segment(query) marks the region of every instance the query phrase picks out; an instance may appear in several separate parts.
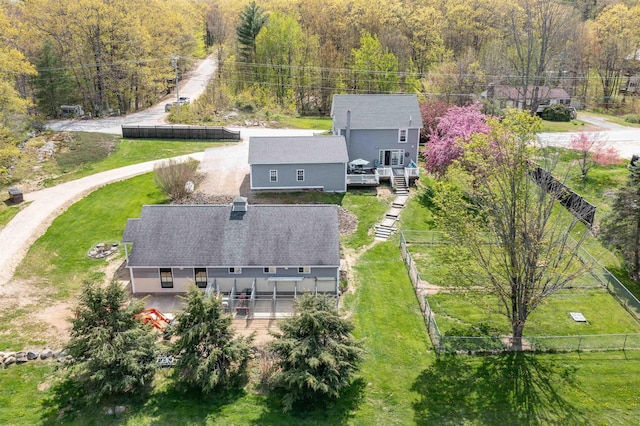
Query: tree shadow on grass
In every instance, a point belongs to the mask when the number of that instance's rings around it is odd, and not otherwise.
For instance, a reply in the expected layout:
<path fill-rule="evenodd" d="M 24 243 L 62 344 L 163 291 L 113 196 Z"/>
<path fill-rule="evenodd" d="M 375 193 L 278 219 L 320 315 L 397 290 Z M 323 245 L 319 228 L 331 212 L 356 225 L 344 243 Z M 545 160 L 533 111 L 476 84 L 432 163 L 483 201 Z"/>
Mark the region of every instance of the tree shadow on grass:
<path fill-rule="evenodd" d="M 451 355 L 440 357 L 435 364 L 421 373 L 411 389 L 421 395 L 414 404 L 415 420 L 418 425 L 443 424 L 455 425 L 470 422 L 478 422 L 482 424 L 509 424 L 532 425 L 551 423 L 567 425 L 574 424 L 583 424 L 587 421 L 582 414 L 563 398 L 562 391 L 574 385 L 575 369 L 560 367 L 539 361 L 535 355 L 518 352 L 488 357 L 482 359 Z"/>
<path fill-rule="evenodd" d="M 273 392 L 266 397 L 265 404 L 265 408 L 259 418 L 255 420 L 252 424 L 257 425 L 273 425 L 294 424 L 298 425 L 311 424 L 322 424 L 331 425 L 346 424 L 362 401 L 364 397 L 364 392 L 366 387 L 366 383 L 364 379 L 360 378 L 353 381 L 350 386 L 343 390 L 339 399 L 332 399 L 324 401 L 320 400 L 309 400 L 299 404 L 293 408 L 290 412 L 283 412 L 281 399 L 277 392 Z"/>
<path fill-rule="evenodd" d="M 44 403 L 42 421 L 46 425 L 73 424 L 124 424 L 132 416 L 140 416 L 152 419 L 154 424 L 180 424 L 194 422 L 198 424 L 204 423 L 207 418 L 217 417 L 224 408 L 235 403 L 247 394 L 243 387 L 246 382 L 240 383 L 236 386 L 220 389 L 211 395 L 204 395 L 199 392 L 169 385 L 164 389 L 150 393 L 130 394 L 94 405 L 81 405 L 75 402 L 79 400 L 81 393 L 69 380 L 63 380 L 56 385 L 52 398 Z M 117 406 L 125 406 L 125 412 L 119 415 L 105 413 L 107 408 L 113 409 Z"/>

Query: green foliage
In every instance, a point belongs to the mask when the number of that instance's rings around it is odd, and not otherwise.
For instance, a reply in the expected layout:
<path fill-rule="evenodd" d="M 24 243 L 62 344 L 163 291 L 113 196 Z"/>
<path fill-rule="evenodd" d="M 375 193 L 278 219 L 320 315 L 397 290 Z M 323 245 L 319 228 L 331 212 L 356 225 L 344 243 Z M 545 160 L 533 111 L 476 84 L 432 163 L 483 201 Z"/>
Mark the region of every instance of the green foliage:
<path fill-rule="evenodd" d="M 367 93 L 393 93 L 398 91 L 399 84 L 398 67 L 398 58 L 387 48 L 383 48 L 377 36 L 364 32 L 360 39 L 360 47 L 352 50 L 353 64 L 352 71 L 353 69 L 355 80 L 355 86 L 360 92 Z"/>
<path fill-rule="evenodd" d="M 640 162 L 636 161 L 634 165 L 629 166 L 629 176 L 626 184 L 618 190 L 613 201 L 611 214 L 602 221 L 599 237 L 606 244 L 620 251 L 625 262 L 625 266 L 631 278 L 637 281 L 640 277 Z"/>
<path fill-rule="evenodd" d="M 239 48 L 239 60 L 246 63 L 250 63 L 255 60 L 256 52 L 256 47 L 255 40 L 263 26 L 265 25 L 268 19 L 268 15 L 257 5 L 255 1 L 251 1 L 244 9 L 241 13 L 239 19 L 239 24 L 236 30 Z"/>
<path fill-rule="evenodd" d="M 541 114 L 541 118 L 544 120 L 558 122 L 571 122 L 571 109 L 566 107 L 561 104 L 555 104 L 545 108 L 544 109 Z"/>
<path fill-rule="evenodd" d="M 0 124 L 0 182 L 7 180 L 9 176 L 9 169 L 20 155 L 20 151 L 17 147 L 17 140 L 12 132 L 7 128 Z"/>
<path fill-rule="evenodd" d="M 334 298 L 306 295 L 297 300 L 295 315 L 279 324 L 280 332 L 275 335 L 275 340 L 269 344 L 269 348 L 277 357 L 280 370 L 275 373 L 274 381 L 276 388 L 281 389 L 283 393 L 282 403 L 285 411 L 289 411 L 297 404 L 304 402 L 313 403 L 327 398 L 336 399 L 350 383 L 364 354 L 361 344 L 355 341 L 351 334 L 354 328 L 350 321 L 339 317 Z"/>
<path fill-rule="evenodd" d="M 47 38 L 44 42 L 41 49 L 40 58 L 36 64 L 36 68 L 38 72 L 38 77 L 34 79 L 34 84 L 37 89 L 36 96 L 38 107 L 40 112 L 47 116 L 55 118 L 60 116 L 59 109 L 62 104 L 70 104 L 69 100 L 72 90 L 73 82 L 64 62 L 61 57 L 57 55 L 51 38 Z"/>
<path fill-rule="evenodd" d="M 65 404 L 112 402 L 124 397 L 146 393 L 149 389 L 156 370 L 156 358 L 158 350 L 155 344 L 156 337 L 150 329 L 134 316 L 143 309 L 143 302 L 134 300 L 130 301 L 121 285 L 114 281 L 105 288 L 89 283 L 85 283 L 72 323 L 71 339 L 64 349 L 73 359 L 64 365 L 66 376 L 64 381 L 58 388 L 60 398 Z"/>
<path fill-rule="evenodd" d="M 200 162 L 192 158 L 185 161 L 181 161 L 170 159 L 160 164 L 155 167 L 155 179 L 157 184 L 171 200 L 175 200 L 183 198 L 189 195 L 194 189 L 200 178 L 197 170 L 199 166 Z M 193 188 L 189 188 L 189 181 L 193 184 Z"/>
<path fill-rule="evenodd" d="M 231 316 L 224 312 L 219 297 L 206 297 L 202 291 L 194 285 L 189 289 L 185 299 L 184 310 L 176 315 L 176 323 L 172 328 L 173 334 L 177 339 L 172 346 L 173 353 L 179 357 L 175 369 L 175 376 L 178 382 L 189 388 L 195 389 L 204 394 L 209 394 L 218 388 L 230 385 L 246 375 L 247 366 L 251 350 L 252 336 L 248 338 L 236 337 L 231 327 Z"/>
<path fill-rule="evenodd" d="M 628 123 L 636 124 L 640 124 L 640 114 L 628 114 L 624 116 L 624 121 Z"/>

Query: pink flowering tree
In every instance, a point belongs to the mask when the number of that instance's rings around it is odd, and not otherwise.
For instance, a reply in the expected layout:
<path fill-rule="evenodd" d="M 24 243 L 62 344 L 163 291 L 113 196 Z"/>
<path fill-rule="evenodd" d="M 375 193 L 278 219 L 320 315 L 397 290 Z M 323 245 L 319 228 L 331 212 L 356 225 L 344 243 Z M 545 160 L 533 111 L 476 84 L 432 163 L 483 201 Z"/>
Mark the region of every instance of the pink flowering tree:
<path fill-rule="evenodd" d="M 572 137 L 568 146 L 578 154 L 578 165 L 579 165 L 583 182 L 586 180 L 588 172 L 596 165 L 606 166 L 619 163 L 620 159 L 619 152 L 613 147 L 607 144 L 606 140 L 603 139 L 601 134 L 580 132 Z"/>
<path fill-rule="evenodd" d="M 450 106 L 444 101 L 437 100 L 435 101 L 426 101 L 420 104 L 420 111 L 423 124 L 420 137 L 422 142 L 428 142 L 432 134 L 436 133 L 437 126 L 440 120 L 446 113 Z"/>
<path fill-rule="evenodd" d="M 490 131 L 486 121 L 486 116 L 481 113 L 477 105 L 471 105 L 462 107 L 453 107 L 449 108 L 444 116 L 440 118 L 435 131 L 430 135 L 430 139 L 423 151 L 426 158 L 426 165 L 427 171 L 439 175 L 443 175 L 448 167 L 455 160 L 461 157 L 464 151 L 464 147 L 475 133 L 482 133 L 486 134 Z"/>

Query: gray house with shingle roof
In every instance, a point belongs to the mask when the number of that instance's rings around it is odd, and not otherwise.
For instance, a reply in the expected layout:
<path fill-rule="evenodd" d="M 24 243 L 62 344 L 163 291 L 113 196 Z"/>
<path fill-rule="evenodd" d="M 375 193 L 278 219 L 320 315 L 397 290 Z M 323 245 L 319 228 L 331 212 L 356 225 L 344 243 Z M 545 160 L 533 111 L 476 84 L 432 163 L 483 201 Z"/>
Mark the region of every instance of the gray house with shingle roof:
<path fill-rule="evenodd" d="M 413 94 L 378 95 L 374 94 L 360 94 L 356 95 L 334 95 L 331 110 L 331 116 L 333 120 L 332 134 L 345 136 L 349 160 L 362 159 L 369 161 L 374 166 L 379 168 L 400 169 L 409 167 L 413 161 L 416 165 L 418 161 L 418 150 L 420 130 L 423 126 L 417 96 Z"/>
<path fill-rule="evenodd" d="M 301 137 L 250 137 L 249 146 L 250 183 L 251 190 L 287 190 L 317 189 L 329 192 L 345 192 L 348 157 L 344 136 L 303 136 Z"/>
<path fill-rule="evenodd" d="M 232 313 L 250 317 L 262 317 L 271 318 L 292 312 L 294 298 L 304 293 L 325 294 L 337 297 L 339 293 L 339 242 L 338 209 L 336 205 L 247 205 L 246 199 L 238 196 L 232 205 L 144 205 L 139 218 L 128 220 L 123 237 L 126 256 L 126 265 L 130 272 L 132 292 L 144 294 L 182 294 L 194 283 L 209 294 L 219 294 Z"/>

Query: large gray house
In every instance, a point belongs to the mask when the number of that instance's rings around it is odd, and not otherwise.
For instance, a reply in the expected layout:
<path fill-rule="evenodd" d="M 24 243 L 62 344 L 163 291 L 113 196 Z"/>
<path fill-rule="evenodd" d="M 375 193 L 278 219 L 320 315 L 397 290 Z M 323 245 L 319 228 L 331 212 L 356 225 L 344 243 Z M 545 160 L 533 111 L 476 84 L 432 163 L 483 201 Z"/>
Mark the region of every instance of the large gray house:
<path fill-rule="evenodd" d="M 286 190 L 317 189 L 329 192 L 345 192 L 347 188 L 346 183 L 348 156 L 344 136 L 300 136 L 298 137 L 250 137 L 249 146 L 250 183 L 251 190 Z"/>
<path fill-rule="evenodd" d="M 325 294 L 336 298 L 339 293 L 339 242 L 338 209 L 337 205 L 248 205 L 245 198 L 237 197 L 232 205 L 144 205 L 139 218 L 129 219 L 123 236 L 126 256 L 126 265 L 130 272 L 132 292 L 142 294 L 182 294 L 194 283 L 208 294 L 219 294 L 231 313 L 252 318 L 272 318 L 293 312 L 293 299 L 304 293 Z"/>
<path fill-rule="evenodd" d="M 408 94 L 380 95 L 360 94 L 356 95 L 334 95 L 331 112 L 333 123 L 332 131 L 334 135 L 341 135 L 345 137 L 350 162 L 361 158 L 374 166 L 379 176 L 388 178 L 392 173 L 396 176 L 404 174 L 408 180 L 417 177 L 417 167 L 420 130 L 423 126 L 417 96 Z"/>

